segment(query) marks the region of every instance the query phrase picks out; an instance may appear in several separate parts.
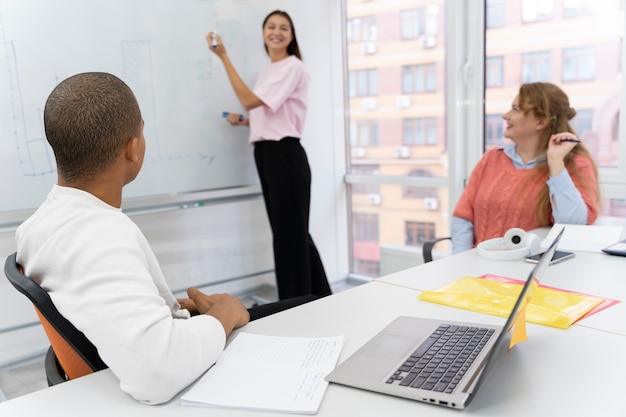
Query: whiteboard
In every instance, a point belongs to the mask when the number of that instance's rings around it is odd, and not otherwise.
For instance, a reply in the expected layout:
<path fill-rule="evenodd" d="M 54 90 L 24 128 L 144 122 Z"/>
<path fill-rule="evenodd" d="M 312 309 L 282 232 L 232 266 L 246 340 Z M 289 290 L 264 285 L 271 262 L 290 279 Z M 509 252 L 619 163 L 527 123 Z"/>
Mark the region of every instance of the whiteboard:
<path fill-rule="evenodd" d="M 45 139 L 43 124 L 43 110 L 47 96 L 60 81 L 76 73 L 92 71 L 109 72 L 123 79 L 137 96 L 145 123 L 144 133 L 147 147 L 143 168 L 136 180 L 125 188 L 124 197 L 165 196 L 197 191 L 250 185 L 258 182 L 246 128 L 230 126 L 222 117 L 222 111 L 245 113 L 231 88 L 220 60 L 209 51 L 204 36 L 211 30 L 218 30 L 240 75 L 250 86 L 267 62 L 262 39 L 262 22 L 267 13 L 281 6 L 281 1 L 193 0 L 109 0 L 102 2 L 79 0 L 0 0 L 0 167 L 2 174 L 0 185 L 0 212 L 29 209 L 39 206 L 57 179 L 53 154 Z"/>

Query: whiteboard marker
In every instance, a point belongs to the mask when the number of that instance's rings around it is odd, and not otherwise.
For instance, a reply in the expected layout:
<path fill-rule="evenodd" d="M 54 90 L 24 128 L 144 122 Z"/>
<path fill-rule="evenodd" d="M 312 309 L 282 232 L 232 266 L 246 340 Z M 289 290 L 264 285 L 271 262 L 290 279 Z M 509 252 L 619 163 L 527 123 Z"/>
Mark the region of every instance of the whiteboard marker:
<path fill-rule="evenodd" d="M 222 117 L 226 118 L 227 116 L 228 118 L 229 112 L 222 112 Z M 243 121 L 244 120 L 244 116 L 243 115 L 239 115 L 239 121 Z"/>
<path fill-rule="evenodd" d="M 218 46 L 217 38 L 217 34 L 215 30 L 214 30 L 212 34 L 212 47 L 214 48 Z"/>

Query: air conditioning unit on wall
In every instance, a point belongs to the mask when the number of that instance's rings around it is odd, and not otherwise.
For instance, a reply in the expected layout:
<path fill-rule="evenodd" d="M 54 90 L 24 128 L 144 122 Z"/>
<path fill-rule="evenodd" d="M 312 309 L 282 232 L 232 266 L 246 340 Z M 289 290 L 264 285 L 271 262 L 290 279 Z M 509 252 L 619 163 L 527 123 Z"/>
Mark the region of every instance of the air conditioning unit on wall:
<path fill-rule="evenodd" d="M 407 146 L 400 146 L 402 147 L 397 147 L 395 150 L 396 156 L 399 158 L 409 158 L 410 156 L 410 148 Z"/>
<path fill-rule="evenodd" d="M 377 100 L 376 98 L 368 98 L 363 100 L 363 106 L 365 110 L 372 110 L 376 109 L 378 105 Z"/>
<path fill-rule="evenodd" d="M 435 198 L 430 197 L 432 198 L 424 198 L 424 208 L 428 210 L 437 210 L 438 208 L 438 200 Z"/>
<path fill-rule="evenodd" d="M 437 45 L 437 41 L 435 36 L 428 35 L 426 36 L 421 36 L 419 39 L 419 46 L 426 49 L 435 47 Z"/>
<path fill-rule="evenodd" d="M 355 147 L 357 148 L 352 148 L 351 153 L 352 157 L 359 158 L 365 157 L 366 155 L 366 149 L 361 147 Z"/>
<path fill-rule="evenodd" d="M 375 43 L 373 42 L 369 42 L 362 44 L 362 52 L 369 55 L 371 54 L 375 54 L 377 50 L 377 47 Z"/>
<path fill-rule="evenodd" d="M 396 106 L 400 108 L 407 108 L 411 106 L 411 97 L 409 96 L 398 96 L 396 99 Z"/>
<path fill-rule="evenodd" d="M 381 198 L 380 194 L 374 193 L 370 193 L 372 194 L 368 194 L 368 201 L 370 205 L 380 205 L 381 203 Z"/>

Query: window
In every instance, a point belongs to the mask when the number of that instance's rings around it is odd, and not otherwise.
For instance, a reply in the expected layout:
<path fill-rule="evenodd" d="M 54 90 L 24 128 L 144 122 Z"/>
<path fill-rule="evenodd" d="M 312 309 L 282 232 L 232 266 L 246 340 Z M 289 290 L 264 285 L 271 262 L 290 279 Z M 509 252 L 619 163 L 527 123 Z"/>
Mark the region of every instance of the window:
<path fill-rule="evenodd" d="M 427 199 L 437 199 L 438 195 L 438 189 L 429 187 L 412 187 L 406 186 L 408 187 L 403 187 L 403 198 Z"/>
<path fill-rule="evenodd" d="M 611 215 L 616 216 L 622 217 L 626 217 L 626 199 L 612 199 L 609 204 L 610 210 Z"/>
<path fill-rule="evenodd" d="M 352 147 L 369 146 L 378 146 L 378 122 L 375 120 L 355 120 L 350 122 L 350 142 Z"/>
<path fill-rule="evenodd" d="M 438 19 L 438 5 L 431 5 L 426 7 L 410 10 L 405 10 L 400 13 L 401 19 L 401 33 L 402 39 L 414 39 L 424 35 L 435 36 L 437 35 Z"/>
<path fill-rule="evenodd" d="M 522 0 L 522 18 L 524 22 L 532 22 L 546 20 L 551 19 L 553 15 L 554 11 L 554 0 Z"/>
<path fill-rule="evenodd" d="M 380 263 L 376 261 L 371 261 L 355 259 L 353 266 L 353 270 L 356 274 L 367 276 L 376 277 L 380 275 Z"/>
<path fill-rule="evenodd" d="M 353 174 L 366 175 L 374 175 L 378 173 L 379 169 L 378 165 L 365 164 L 363 165 L 353 165 L 351 171 Z M 380 190 L 380 186 L 377 184 L 352 184 L 352 192 L 356 193 L 367 194 L 374 193 L 379 194 Z"/>
<path fill-rule="evenodd" d="M 433 145 L 437 143 L 437 137 L 436 118 L 417 118 L 415 119 L 407 119 L 403 120 L 403 145 Z"/>
<path fill-rule="evenodd" d="M 505 5 L 506 5 L 505 0 L 486 0 L 486 27 L 491 28 L 501 27 L 505 25 L 506 8 Z"/>
<path fill-rule="evenodd" d="M 593 7 L 592 0 L 564 0 L 563 4 L 564 8 L 564 17 L 574 17 L 579 16 L 588 15 L 592 13 Z"/>
<path fill-rule="evenodd" d="M 593 47 L 576 47 L 574 48 L 567 48 L 563 50 L 563 71 L 562 78 L 564 82 L 588 80 L 593 80 L 595 73 L 595 52 Z"/>
<path fill-rule="evenodd" d="M 378 241 L 378 215 L 371 213 L 353 213 L 353 239 L 360 241 Z"/>
<path fill-rule="evenodd" d="M 522 54 L 522 83 L 536 82 L 541 81 L 551 81 L 550 56 L 550 51 L 543 51 L 541 52 L 527 52 Z"/>
<path fill-rule="evenodd" d="M 587 136 L 592 135 L 593 130 L 592 126 L 593 116 L 593 110 L 577 110 L 576 116 L 570 122 L 570 124 L 579 137 L 583 139 Z"/>
<path fill-rule="evenodd" d="M 422 246 L 424 242 L 435 239 L 435 224 L 433 223 L 410 221 L 405 222 L 406 239 L 405 244 L 409 246 Z"/>
<path fill-rule="evenodd" d="M 505 124 L 500 116 L 508 110 L 522 82 L 545 81 L 560 84 L 578 114 L 571 122 L 599 165 L 604 197 L 603 214 L 625 213 L 624 205 L 612 202 L 626 201 L 626 137 L 620 138 L 620 107 L 626 96 L 621 83 L 622 39 L 624 32 L 624 0 L 598 3 L 591 0 L 465 0 L 461 1 L 433 0 L 374 1 L 346 0 L 346 15 L 350 19 L 369 14 L 376 18 L 376 54 L 364 54 L 361 47 L 348 47 L 346 59 L 349 93 L 346 116 L 351 147 L 345 181 L 348 185 L 351 233 L 352 273 L 376 274 L 381 248 L 387 245 L 417 245 L 433 236 L 449 236 L 450 214 L 462 190 L 463 183 L 484 151 L 507 142 L 503 135 Z M 425 49 L 422 37 L 437 35 L 436 45 Z M 455 25 L 456 19 L 465 19 L 467 31 L 459 34 Z M 376 232 L 377 240 L 364 240 L 366 225 Z M 599 32 L 585 29 L 606 27 L 608 16 L 612 29 Z M 428 90 L 430 72 L 434 72 L 435 90 Z M 462 151 L 450 156 L 447 151 L 461 143 Z M 473 60 L 471 70 L 466 73 L 464 65 Z M 413 175 L 421 170 L 432 176 Z M 589 61 L 589 50 L 593 51 L 592 68 Z M 457 83 L 460 74 L 468 79 Z M 572 33 L 572 27 L 581 28 L 580 32 Z M 484 36 L 475 36 L 484 30 Z"/>
<path fill-rule="evenodd" d="M 409 93 L 418 93 L 435 91 L 437 86 L 436 75 L 436 68 L 435 64 L 425 64 L 421 65 L 404 66 L 402 69 L 402 92 L 406 94 Z"/>
<path fill-rule="evenodd" d="M 499 87 L 503 86 L 504 82 L 504 58 L 501 56 L 497 56 L 495 57 L 489 57 L 486 59 L 485 70 L 485 81 L 486 87 Z"/>
<path fill-rule="evenodd" d="M 349 43 L 374 42 L 377 40 L 377 31 L 376 16 L 367 16 L 365 17 L 357 17 L 350 19 L 348 19 L 346 28 L 348 41 Z"/>
<path fill-rule="evenodd" d="M 402 190 L 403 194 L 403 198 L 414 198 L 418 199 L 431 198 L 436 199 L 438 196 L 438 189 L 431 187 L 419 187 L 405 186 Z M 408 174 L 409 176 L 420 177 L 430 177 L 434 176 L 427 170 L 423 169 L 412 169 Z"/>
<path fill-rule="evenodd" d="M 349 94 L 350 97 L 360 97 L 377 95 L 378 91 L 378 73 L 377 69 L 365 69 L 363 70 L 349 71 L 349 78 L 348 82 Z"/>
<path fill-rule="evenodd" d="M 496 115 L 487 115 L 485 118 L 485 140 L 486 150 L 490 149 L 503 144 L 505 139 L 503 135 L 504 129 L 504 122 L 501 114 Z"/>

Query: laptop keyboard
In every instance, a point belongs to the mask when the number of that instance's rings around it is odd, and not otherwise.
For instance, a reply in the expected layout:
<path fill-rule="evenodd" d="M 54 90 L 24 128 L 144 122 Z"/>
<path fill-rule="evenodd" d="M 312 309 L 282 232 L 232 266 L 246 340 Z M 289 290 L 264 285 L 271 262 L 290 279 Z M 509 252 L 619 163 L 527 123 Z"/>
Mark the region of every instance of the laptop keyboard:
<path fill-rule="evenodd" d="M 493 329 L 442 324 L 406 359 L 406 360 L 394 374 L 386 382 L 390 384 L 397 383 L 402 386 L 425 389 L 439 392 L 452 393 L 471 365 L 494 333 Z"/>

